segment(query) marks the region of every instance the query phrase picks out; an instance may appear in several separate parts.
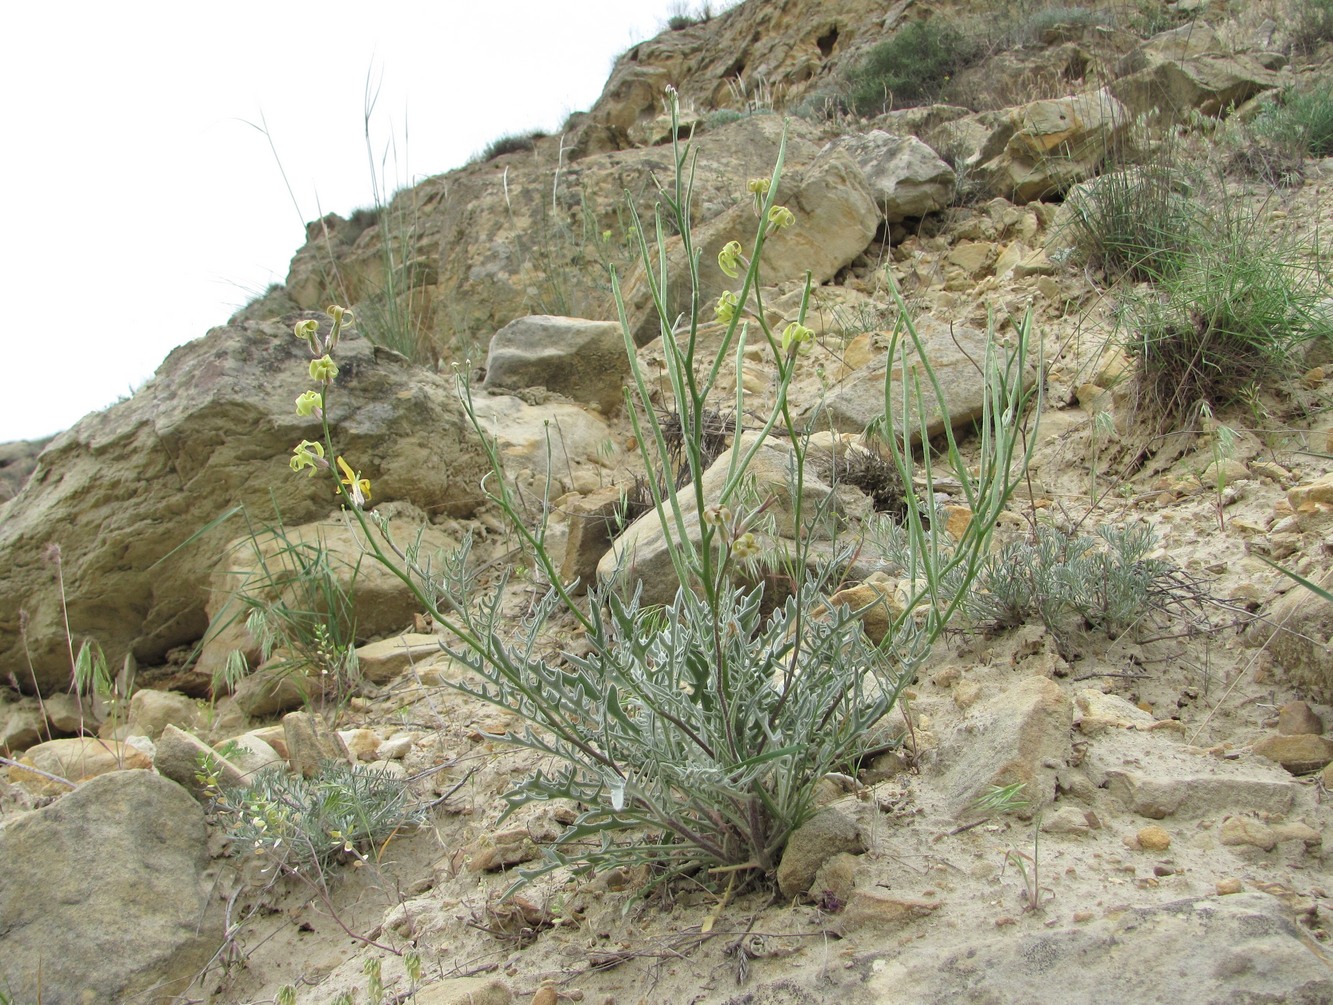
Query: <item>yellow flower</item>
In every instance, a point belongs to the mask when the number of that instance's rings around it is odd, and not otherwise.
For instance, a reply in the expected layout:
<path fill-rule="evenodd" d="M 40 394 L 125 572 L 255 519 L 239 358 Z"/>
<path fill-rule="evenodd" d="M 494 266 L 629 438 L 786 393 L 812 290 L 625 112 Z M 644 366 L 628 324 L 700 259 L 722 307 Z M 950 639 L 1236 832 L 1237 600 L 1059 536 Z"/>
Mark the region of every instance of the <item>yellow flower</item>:
<path fill-rule="evenodd" d="M 771 179 L 764 177 L 758 177 L 749 180 L 747 187 L 750 192 L 758 196 L 766 195 L 770 188 L 771 184 Z"/>
<path fill-rule="evenodd" d="M 739 560 L 743 561 L 757 557 L 760 551 L 760 545 L 754 533 L 746 532 L 738 537 L 732 545 L 732 553 Z"/>
<path fill-rule="evenodd" d="M 312 319 L 308 319 L 297 323 L 294 327 L 294 333 L 296 337 L 308 341 L 313 340 L 318 331 L 318 322 Z"/>
<path fill-rule="evenodd" d="M 347 490 L 355 506 L 361 509 L 371 496 L 371 484 L 369 480 L 361 477 L 360 472 L 354 472 L 342 456 L 337 456 L 336 462 L 343 475 L 340 480 Z"/>
<path fill-rule="evenodd" d="M 732 514 L 729 508 L 724 506 L 714 505 L 706 507 L 703 513 L 703 520 L 705 524 L 712 526 L 726 525 L 729 524 L 732 518 Z"/>
<path fill-rule="evenodd" d="M 346 328 L 351 327 L 354 323 L 354 317 L 353 312 L 338 305 L 331 305 L 326 311 L 329 317 L 333 319 L 335 326 Z"/>
<path fill-rule="evenodd" d="M 312 360 L 309 367 L 309 372 L 311 379 L 323 383 L 331 383 L 338 373 L 338 367 L 327 353 L 319 359 Z"/>
<path fill-rule="evenodd" d="M 795 221 L 795 216 L 790 210 L 783 206 L 773 206 L 768 213 L 768 220 L 775 230 L 783 229 L 792 225 Z"/>
<path fill-rule="evenodd" d="M 742 253 L 742 248 L 739 242 L 734 240 L 727 243 L 718 255 L 718 263 L 721 271 L 730 278 L 738 278 L 738 268 L 740 257 Z"/>
<path fill-rule="evenodd" d="M 298 416 L 307 417 L 314 415 L 318 416 L 321 411 L 321 396 L 318 392 L 307 390 L 296 399 L 296 411 Z"/>
<path fill-rule="evenodd" d="M 800 355 L 807 355 L 813 347 L 814 332 L 806 326 L 794 322 L 787 325 L 783 332 L 781 344 L 783 353 L 788 354 L 795 348 L 796 353 Z"/>
<path fill-rule="evenodd" d="M 730 291 L 724 291 L 719 298 L 715 307 L 715 312 L 717 320 L 725 324 L 730 324 L 734 317 L 739 303 L 735 294 Z"/>
<path fill-rule="evenodd" d="M 316 472 L 327 465 L 324 459 L 324 448 L 322 444 L 315 441 L 304 440 L 293 449 L 293 456 L 289 462 L 292 471 L 298 472 L 309 467 L 309 475 L 313 477 Z"/>

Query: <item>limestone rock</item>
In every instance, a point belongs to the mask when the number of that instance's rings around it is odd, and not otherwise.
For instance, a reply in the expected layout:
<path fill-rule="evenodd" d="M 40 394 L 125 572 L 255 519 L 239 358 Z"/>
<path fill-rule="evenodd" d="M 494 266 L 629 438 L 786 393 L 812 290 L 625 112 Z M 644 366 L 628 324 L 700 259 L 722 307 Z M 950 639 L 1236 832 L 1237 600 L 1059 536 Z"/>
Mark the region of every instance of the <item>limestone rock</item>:
<path fill-rule="evenodd" d="M 130 702 L 128 726 L 131 735 L 142 735 L 156 740 L 169 724 L 188 730 L 198 727 L 201 717 L 199 705 L 187 696 L 174 692 L 141 689 L 135 692 Z"/>
<path fill-rule="evenodd" d="M 1129 120 L 1146 113 L 1157 113 L 1173 118 L 1182 117 L 1191 109 L 1219 118 L 1259 93 L 1278 86 L 1280 77 L 1249 55 L 1225 51 L 1216 34 L 1205 25 L 1192 23 L 1154 37 L 1124 59 L 1108 89 L 1125 106 Z"/>
<path fill-rule="evenodd" d="M 225 751 L 227 760 L 241 773 L 243 779 L 247 779 L 258 771 L 273 767 L 286 768 L 286 761 L 280 753 L 257 733 L 249 732 L 235 737 L 218 746 L 219 752 Z"/>
<path fill-rule="evenodd" d="M 1285 735 L 1310 734 L 1322 735 L 1325 729 L 1323 721 L 1304 701 L 1297 700 L 1286 703 L 1279 711 L 1278 720 L 1278 733 Z"/>
<path fill-rule="evenodd" d="M 318 428 L 295 414 L 293 400 L 308 387 L 308 351 L 285 323 L 226 326 L 172 351 L 152 379 L 129 400 L 88 416 L 50 443 L 25 489 L 7 504 L 0 530 L 0 665 L 26 666 L 17 628 L 19 606 L 29 612 L 28 638 L 38 685 L 48 695 L 66 687 L 69 671 L 60 604 L 44 553 L 59 544 L 71 626 L 78 635 L 97 638 L 114 667 L 130 652 L 142 666 L 163 664 L 168 649 L 200 639 L 206 626 L 207 575 L 220 558 L 216 536 L 180 547 L 210 521 L 242 500 L 256 501 L 255 518 L 269 518 L 267 490 L 293 526 L 325 515 L 335 508 L 328 483 L 295 476 L 285 467 L 293 445 Z M 449 381 L 351 336 L 339 345 L 340 377 L 329 405 L 334 441 L 376 485 L 378 499 L 408 498 L 432 513 L 470 514 L 481 502 L 482 454 Z"/>
<path fill-rule="evenodd" d="M 804 895 L 810 888 L 820 868 L 833 856 L 842 853 L 857 854 L 865 851 L 865 845 L 855 818 L 840 806 L 829 806 L 817 813 L 794 831 L 789 838 L 777 870 L 777 880 L 783 896 L 788 899 Z"/>
<path fill-rule="evenodd" d="M 925 315 L 915 321 L 924 353 L 934 370 L 944 396 L 943 408 L 920 371 L 919 354 L 910 342 L 905 346 L 907 366 L 922 379 L 922 398 L 904 418 L 902 406 L 903 357 L 891 361 L 895 430 L 902 430 L 904 421 L 908 422 L 913 440 L 919 440 L 920 413 L 924 413 L 928 438 L 942 434 L 947 422 L 957 429 L 967 428 L 981 416 L 986 399 L 976 362 L 985 359 L 988 341 L 984 333 L 961 324 L 945 323 Z M 886 353 L 881 353 L 874 363 L 860 369 L 831 388 L 822 402 L 803 409 L 799 415 L 808 420 L 818 414 L 818 424 L 845 433 L 860 433 L 884 413 L 884 380 L 886 367 L 891 365 Z M 1024 371 L 1024 380 L 1031 379 L 1031 368 Z"/>
<path fill-rule="evenodd" d="M 646 605 L 671 603 L 680 585 L 674 572 L 660 520 L 655 511 L 650 511 L 637 519 L 620 535 L 598 564 L 598 580 L 629 591 L 642 582 L 641 602 Z M 793 509 L 787 470 L 791 446 L 769 438 L 754 456 L 747 473 L 759 499 L 773 499 L 768 511 L 776 520 L 775 531 L 781 540 L 795 537 Z M 840 503 L 830 488 L 807 470 L 803 487 L 806 514 L 823 506 L 827 519 L 835 519 L 841 512 Z M 716 500 L 726 482 L 731 460 L 732 447 L 718 456 L 702 478 L 704 498 L 709 505 Z M 681 508 L 686 533 L 697 541 L 701 531 L 694 492 L 682 493 Z M 813 534 L 826 533 L 827 529 L 815 527 Z M 739 503 L 734 498 L 730 504 L 734 509 Z"/>
<path fill-rule="evenodd" d="M 308 778 L 318 774 L 322 762 L 332 760 L 351 761 L 349 752 L 337 733 L 330 729 L 321 716 L 307 712 L 291 712 L 283 717 L 282 724 L 287 750 L 287 757 L 292 770 Z"/>
<path fill-rule="evenodd" d="M 881 215 L 859 167 L 846 152 L 832 148 L 820 154 L 802 173 L 790 169 L 780 182 L 777 201 L 795 213 L 795 224 L 771 235 L 765 243 L 760 270 L 761 281 L 767 286 L 802 280 L 808 269 L 815 285 L 826 283 L 865 250 L 876 234 Z M 700 295 L 705 303 L 738 284 L 722 272 L 716 258 L 726 244 L 734 239 L 745 245 L 752 239 L 756 226 L 753 201 L 740 201 L 713 219 L 695 228 L 694 250 L 699 256 Z M 642 271 L 635 271 L 625 283 L 626 303 L 636 344 L 645 345 L 661 335 L 660 321 L 653 307 Z M 689 309 L 689 283 L 678 279 L 668 285 L 666 308 L 670 318 Z M 679 236 L 667 240 L 668 268 L 675 278 L 689 274 Z"/>
<path fill-rule="evenodd" d="M 1072 703 L 1058 683 L 1041 675 L 1019 680 L 1002 693 L 970 708 L 952 734 L 942 739 L 938 762 L 945 766 L 945 783 L 954 813 L 964 813 L 993 786 L 1004 786 L 1019 782 L 1024 783 L 1023 797 L 1027 802 L 1021 813 L 1026 819 L 1045 808 L 1053 800 L 1056 773 L 1069 758 Z"/>
<path fill-rule="evenodd" d="M 289 665 L 284 654 L 275 652 L 275 658 L 244 677 L 237 685 L 231 697 L 235 707 L 248 717 L 260 719 L 300 708 L 317 693 L 317 685 L 306 677 L 300 670 Z"/>
<path fill-rule="evenodd" d="M 1284 669 L 1294 684 L 1311 698 L 1322 703 L 1333 703 L 1333 604 L 1302 587 L 1293 587 L 1270 605 L 1264 618 L 1255 620 L 1246 631 L 1245 638 L 1252 645 L 1266 647 L 1276 663 Z"/>
<path fill-rule="evenodd" d="M 565 506 L 568 529 L 565 552 L 561 568 L 561 577 L 565 584 L 577 583 L 577 592 L 583 593 L 595 577 L 598 564 L 611 546 L 618 515 L 624 504 L 621 488 L 606 485 L 583 496 L 571 498 Z"/>
<path fill-rule="evenodd" d="M 1253 753 L 1278 763 L 1295 775 L 1309 774 L 1317 771 L 1333 760 L 1333 742 L 1317 734 L 1300 734 L 1284 735 L 1280 734 L 1266 737 L 1252 745 Z"/>
<path fill-rule="evenodd" d="M 899 136 L 875 128 L 865 133 L 839 137 L 831 146 L 847 151 L 861 168 L 873 197 L 890 224 L 907 218 L 920 217 L 948 206 L 954 197 L 955 171 L 936 155 L 932 149 L 914 136 Z"/>
<path fill-rule="evenodd" d="M 869 929 L 873 930 L 898 929 L 905 923 L 928 916 L 942 905 L 940 901 L 898 897 L 881 890 L 859 889 L 852 893 L 841 915 L 834 926 L 836 931 L 845 936 L 853 932 Z"/>
<path fill-rule="evenodd" d="M 510 867 L 540 858 L 541 852 L 526 829 L 518 828 L 500 832 L 485 834 L 464 848 L 464 858 L 471 872 L 495 871 Z"/>
<path fill-rule="evenodd" d="M 0 918 L 0 985 L 17 1002 L 140 1002 L 161 1005 L 174 1002 L 222 944 L 221 913 L 209 897 L 207 839 L 203 809 L 176 784 L 145 770 L 99 776 L 49 806 L 7 821 L 0 829 Z"/>
<path fill-rule="evenodd" d="M 605 416 L 620 408 L 624 378 L 629 375 L 629 364 L 620 323 L 613 321 L 600 321 L 544 315 L 535 315 L 517 319 L 500 329 L 491 340 L 486 363 L 485 387 L 489 390 L 504 389 L 515 391 L 530 387 L 542 387 L 598 409 Z"/>
<path fill-rule="evenodd" d="M 209 597 L 205 608 L 210 620 L 210 629 L 195 666 L 195 673 L 211 679 L 225 666 L 229 653 L 241 650 L 251 668 L 258 668 L 261 651 L 244 624 L 249 609 L 241 597 L 281 603 L 295 610 L 308 610 L 325 599 L 295 573 L 299 566 L 321 553 L 333 580 L 349 599 L 357 637 L 366 638 L 401 631 L 412 623 L 413 614 L 420 610 L 420 604 L 402 580 L 365 554 L 367 546 L 359 526 L 342 517 L 285 527 L 282 537 L 265 535 L 253 542 L 249 537 L 234 540 L 227 548 L 227 562 L 209 578 Z M 429 524 L 424 513 L 414 507 L 394 505 L 388 524 L 391 538 L 400 545 L 419 542 L 420 555 L 454 552 L 458 542 L 441 528 Z M 250 686 L 244 706 L 250 715 L 270 714 L 278 708 L 263 708 L 250 697 L 256 684 Z M 293 548 L 302 556 L 299 560 L 288 554 Z"/>
<path fill-rule="evenodd" d="M 7 690 L 0 690 L 0 750 L 11 756 L 40 742 L 44 736 L 48 735 L 45 716 L 36 697 L 24 696 L 14 700 Z"/>
<path fill-rule="evenodd" d="M 479 420 L 495 439 L 507 474 L 528 500 L 556 498 L 570 491 L 590 491 L 600 484 L 599 467 L 607 476 L 623 457 L 607 424 L 580 406 L 552 400 L 535 405 L 519 397 L 505 394 L 474 393 L 472 403 Z"/>
<path fill-rule="evenodd" d="M 421 633 L 405 633 L 357 648 L 358 665 L 363 678 L 377 684 L 386 684 L 413 666 L 439 656 L 441 650 L 439 637 Z"/>
<path fill-rule="evenodd" d="M 154 765 L 159 774 L 174 781 L 202 801 L 209 796 L 205 786 L 197 777 L 206 759 L 213 771 L 218 772 L 220 785 L 228 788 L 245 785 L 245 776 L 239 768 L 200 739 L 172 725 L 167 724 L 156 745 Z"/>
<path fill-rule="evenodd" d="M 1109 987 L 1115 1001 L 1147 1002 L 1168 1000 L 1177 1005 L 1278 1001 L 1312 1003 L 1333 999 L 1333 978 L 1325 950 L 1316 948 L 1286 907 L 1270 896 L 1256 893 L 1176 902 L 1113 912 L 1080 925 L 1011 932 L 996 938 L 971 938 L 959 947 L 924 948 L 888 956 L 870 973 L 865 986 L 865 1001 L 909 1001 L 923 1005 L 949 1005 L 963 1001 L 1086 1002 L 1106 1000 Z"/>
<path fill-rule="evenodd" d="M 152 759 L 137 748 L 121 742 L 89 737 L 77 737 L 46 741 L 28 748 L 20 762 L 29 764 L 43 771 L 75 783 L 108 773 L 129 770 L 147 769 L 152 767 Z M 12 766 L 8 770 L 11 779 L 32 790 L 48 791 L 50 784 L 45 778 Z M 60 786 L 49 791 L 62 792 L 67 791 L 66 787 Z"/>
<path fill-rule="evenodd" d="M 1106 88 L 1069 97 L 1041 100 L 1012 109 L 983 149 L 983 154 L 1003 141 L 1003 149 L 976 167 L 978 180 L 993 194 L 1022 203 L 1066 190 L 1075 183 L 1094 174 L 1134 118 Z"/>

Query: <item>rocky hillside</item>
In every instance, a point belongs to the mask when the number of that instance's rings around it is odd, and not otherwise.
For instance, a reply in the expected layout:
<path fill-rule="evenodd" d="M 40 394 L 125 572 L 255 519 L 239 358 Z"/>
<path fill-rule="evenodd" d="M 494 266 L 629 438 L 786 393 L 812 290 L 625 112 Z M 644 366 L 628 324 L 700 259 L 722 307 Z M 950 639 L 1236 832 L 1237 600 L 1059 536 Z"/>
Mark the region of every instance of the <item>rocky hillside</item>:
<path fill-rule="evenodd" d="M 0 550 L 0 1002 L 131 1001 L 843 1002 L 1333 1001 L 1327 791 L 1333 784 L 1333 603 L 1324 598 L 1333 524 L 1333 420 L 1328 409 L 1333 309 L 1319 236 L 1333 220 L 1333 6 L 1325 0 L 1087 4 L 751 0 L 633 47 L 617 61 L 600 100 L 553 136 L 504 137 L 479 161 L 396 194 L 389 204 L 313 222 L 285 283 L 170 357 L 139 392 L 43 445 L 3 445 Z M 680 581 L 639 453 L 650 415 L 689 428 L 671 381 L 674 337 L 688 331 L 699 360 L 714 352 L 702 502 L 672 526 L 700 541 L 712 525 L 762 551 L 745 569 L 765 591 L 755 641 L 801 596 L 788 554 L 841 562 L 811 618 L 859 617 L 839 654 L 875 644 L 910 668 L 893 683 L 893 708 L 811 785 L 813 803 L 767 861 L 734 856 L 665 881 L 648 866 L 547 872 L 513 892 L 517 869 L 559 851 L 603 791 L 507 806 L 516 787 L 556 774 L 515 701 L 486 704 L 467 653 L 440 623 L 466 605 L 490 610 L 492 632 L 521 638 L 551 584 L 625 584 L 653 609 L 630 635 L 667 623 Z M 292 474 L 320 422 L 291 406 L 315 378 L 292 325 L 309 320 L 322 352 L 330 302 L 354 308 L 325 415 L 332 440 L 408 560 L 454 575 L 462 593 L 420 596 L 374 559 L 327 479 Z M 952 603 L 899 543 L 911 516 L 946 554 L 980 541 L 990 555 L 927 655 L 893 648 Z M 524 670 L 566 688 L 599 652 L 577 604 L 529 639 Z M 728 243 L 753 233 L 764 201 L 791 213 L 764 233 L 751 325 L 776 337 L 734 353 L 724 296 L 740 291 Z M 1028 459 L 1001 511 L 970 491 L 1005 428 Z M 782 417 L 747 462 L 760 505 L 751 525 L 715 503 L 766 414 Z M 1038 403 L 996 418 L 984 361 L 1026 344 L 1012 371 Z M 881 438 L 886 392 L 917 431 L 910 485 Z M 686 142 L 688 227 L 663 211 Z M 642 714 L 612 694 L 573 720 Z M 640 238 L 666 259 L 668 286 L 640 263 Z M 811 465 L 793 487 L 791 441 L 809 443 Z M 539 529 L 549 564 L 534 563 L 523 534 Z M 914 400 L 923 355 L 938 381 Z M 763 701 L 797 684 L 763 677 Z M 630 843 L 666 841 L 644 826 Z"/>

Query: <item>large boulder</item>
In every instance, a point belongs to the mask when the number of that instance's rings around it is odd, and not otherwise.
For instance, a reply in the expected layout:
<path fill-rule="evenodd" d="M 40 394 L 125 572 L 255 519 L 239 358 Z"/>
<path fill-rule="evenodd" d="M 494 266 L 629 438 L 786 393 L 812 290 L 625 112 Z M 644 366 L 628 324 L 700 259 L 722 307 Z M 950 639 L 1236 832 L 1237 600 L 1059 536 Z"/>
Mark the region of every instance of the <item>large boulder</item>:
<path fill-rule="evenodd" d="M 598 409 L 607 416 L 621 405 L 623 380 L 629 374 L 629 364 L 620 323 L 543 315 L 536 315 L 517 319 L 499 330 L 492 339 L 486 362 L 485 388 L 491 389 L 521 390 L 530 387 L 542 387 Z"/>
<path fill-rule="evenodd" d="M 901 431 L 905 420 L 914 440 L 919 439 L 920 422 L 923 414 L 928 438 L 942 433 L 948 424 L 957 429 L 966 429 L 982 415 L 987 397 L 980 364 L 985 360 L 989 341 L 985 333 L 963 325 L 948 324 L 927 316 L 915 320 L 923 354 L 908 339 L 905 347 L 908 372 L 920 383 L 921 398 L 904 417 L 902 406 L 904 369 L 901 353 L 890 362 L 887 352 L 882 352 L 868 364 L 857 369 L 830 389 L 823 400 L 806 407 L 801 415 L 821 429 L 829 428 L 842 433 L 860 433 L 885 414 L 885 369 L 892 365 L 890 377 L 895 429 Z M 944 397 L 942 404 L 918 363 L 922 354 L 929 360 Z M 1034 372 L 1030 366 L 1024 369 L 1024 379 L 1032 379 Z"/>
<path fill-rule="evenodd" d="M 784 556 L 795 554 L 797 532 L 790 476 L 791 444 L 769 439 L 762 444 L 746 471 L 748 485 L 725 502 L 734 513 L 753 512 L 767 503 L 766 518 L 756 529 L 764 547 L 759 562 L 767 566 L 778 566 Z M 642 584 L 641 603 L 645 605 L 670 604 L 680 585 L 671 558 L 669 541 L 656 510 L 650 510 L 632 523 L 616 540 L 597 565 L 597 580 L 628 593 Z M 842 512 L 841 504 L 826 484 L 807 469 L 802 487 L 803 519 L 818 513 L 820 521 L 804 527 L 803 534 L 827 539 Z M 748 449 L 753 441 L 747 435 L 740 446 L 722 452 L 703 475 L 702 486 L 706 506 L 718 504 L 729 477 L 734 450 Z M 701 540 L 702 529 L 694 491 L 680 492 L 681 519 L 686 537 L 697 544 Z"/>
<path fill-rule="evenodd" d="M 282 535 L 267 534 L 237 539 L 225 550 L 228 557 L 210 576 L 206 608 L 211 625 L 195 666 L 201 689 L 223 669 L 230 653 L 240 651 L 253 671 L 261 661 L 260 643 L 250 635 L 245 622 L 250 608 L 245 599 L 283 606 L 295 611 L 323 610 L 328 597 L 321 582 L 297 575 L 304 568 L 327 569 L 330 583 L 350 599 L 356 641 L 403 631 L 422 606 L 401 579 L 368 554 L 369 546 L 359 525 L 348 519 L 336 517 L 282 529 Z M 459 543 L 442 528 L 428 523 L 424 514 L 411 506 L 394 503 L 387 525 L 392 540 L 400 546 L 416 545 L 423 559 L 454 552 Z M 350 623 L 342 630 L 353 631 Z"/>
<path fill-rule="evenodd" d="M 17 1002 L 42 1001 L 53 1005 L 86 1002 L 174 1003 L 223 942 L 221 910 L 209 898 L 207 839 L 203 808 L 179 785 L 149 771 L 120 771 L 94 778 L 47 807 L 6 821 L 0 834 L 0 986 Z"/>
<path fill-rule="evenodd" d="M 27 642 L 38 687 L 47 695 L 67 689 L 71 677 L 62 604 L 51 561 L 58 555 L 70 625 L 77 638 L 96 638 L 114 668 L 131 652 L 141 666 L 161 663 L 168 649 L 200 639 L 205 629 L 208 574 L 218 561 L 221 541 L 213 534 L 185 544 L 211 521 L 242 503 L 257 521 L 273 517 L 273 504 L 292 525 L 327 516 L 336 504 L 327 480 L 294 476 L 286 464 L 296 442 L 317 436 L 318 424 L 295 415 L 294 398 L 308 387 L 308 350 L 285 323 L 225 326 L 172 352 L 149 382 L 129 400 L 88 416 L 50 443 L 24 490 L 7 505 L 0 529 L 0 676 L 32 684 L 19 630 L 21 609 L 27 613 Z M 353 336 L 338 346 L 340 373 L 329 402 L 335 443 L 374 484 L 375 501 L 408 498 L 431 514 L 471 514 L 481 502 L 482 453 L 450 382 Z"/>
<path fill-rule="evenodd" d="M 1036 101 L 1011 109 L 982 149 L 988 152 L 1003 141 L 1003 149 L 977 166 L 977 178 L 992 194 L 1023 203 L 1066 191 L 1070 186 L 1094 174 L 1130 126 L 1134 116 L 1105 88 L 1074 96 Z"/>
<path fill-rule="evenodd" d="M 1278 86 L 1280 77 L 1248 54 L 1228 51 L 1213 30 L 1205 25 L 1192 23 L 1153 37 L 1125 58 L 1118 68 L 1118 77 L 1107 88 L 1125 106 L 1131 118 L 1146 114 L 1155 114 L 1178 119 L 1194 109 L 1212 117 L 1220 117 L 1257 94 Z"/>
<path fill-rule="evenodd" d="M 846 151 L 828 147 L 803 171 L 785 170 L 775 202 L 792 210 L 796 223 L 771 235 L 765 243 L 760 268 L 761 280 L 766 287 L 803 280 L 807 270 L 816 286 L 828 282 L 866 250 L 878 230 L 882 215 L 860 167 Z M 725 291 L 739 289 L 740 280 L 727 277 L 718 265 L 718 255 L 730 241 L 737 241 L 748 251 L 757 226 L 754 202 L 748 198 L 693 230 L 693 249 L 699 257 L 699 296 L 705 304 Z M 646 276 L 639 270 L 626 282 L 625 303 L 636 343 L 643 346 L 661 334 L 660 320 L 653 308 Z M 691 294 L 688 265 L 679 236 L 666 241 L 669 282 L 664 294 L 667 316 L 672 320 L 690 309 Z M 745 181 L 737 177 L 733 188 L 740 191 Z"/>
<path fill-rule="evenodd" d="M 954 197 L 956 174 L 931 148 L 914 136 L 902 136 L 875 129 L 863 134 L 850 135 L 833 141 L 833 146 L 846 150 L 861 168 L 873 197 L 882 210 L 885 220 L 892 223 L 911 217 L 920 217 L 948 206 Z"/>

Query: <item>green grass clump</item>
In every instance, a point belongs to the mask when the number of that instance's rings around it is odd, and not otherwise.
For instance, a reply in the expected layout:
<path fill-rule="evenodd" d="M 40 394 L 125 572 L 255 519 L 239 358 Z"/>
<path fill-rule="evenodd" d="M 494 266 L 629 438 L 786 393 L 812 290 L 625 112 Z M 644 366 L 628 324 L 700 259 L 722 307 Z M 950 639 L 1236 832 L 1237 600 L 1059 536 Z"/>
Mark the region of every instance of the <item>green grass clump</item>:
<path fill-rule="evenodd" d="M 528 132 L 501 136 L 488 145 L 481 156 L 481 161 L 488 162 L 506 154 L 535 150 L 536 141 L 546 138 L 547 134 L 541 130 L 533 130 Z"/>
<path fill-rule="evenodd" d="M 1320 157 L 1333 156 L 1333 83 L 1326 81 L 1307 91 L 1289 93 L 1283 102 L 1271 106 L 1255 120 L 1254 131 L 1259 136 L 1270 140 L 1296 154 Z"/>
<path fill-rule="evenodd" d="M 1069 200 L 1073 244 L 1082 260 L 1112 281 L 1124 278 L 1134 281 L 1155 280 L 1177 272 L 1193 245 L 1198 227 L 1196 206 L 1185 193 L 1187 186 L 1179 174 L 1167 166 L 1153 166 L 1115 171 L 1097 178 Z"/>
<path fill-rule="evenodd" d="M 1325 43 L 1333 40 L 1333 0 L 1302 0 L 1296 6 L 1291 23 L 1290 43 L 1293 52 L 1302 55 L 1313 55 Z"/>
<path fill-rule="evenodd" d="M 1128 315 L 1131 332 L 1126 348 L 1138 358 L 1141 388 L 1148 403 L 1168 418 L 1182 418 L 1200 405 L 1223 406 L 1248 396 L 1260 387 L 1287 378 L 1299 367 L 1305 347 L 1314 339 L 1329 337 L 1329 319 L 1320 297 L 1321 276 L 1315 264 L 1318 255 L 1260 233 L 1253 217 L 1231 210 L 1209 226 L 1195 251 L 1181 267 L 1131 303 Z"/>
<path fill-rule="evenodd" d="M 899 30 L 889 39 L 875 46 L 849 76 L 847 102 L 858 115 L 876 115 L 888 109 L 906 107 L 926 101 L 937 95 L 957 71 L 972 62 L 978 54 L 976 47 L 955 27 L 935 20 L 911 22 Z"/>

